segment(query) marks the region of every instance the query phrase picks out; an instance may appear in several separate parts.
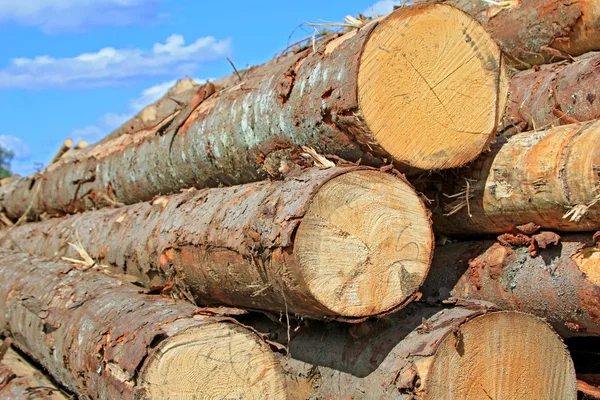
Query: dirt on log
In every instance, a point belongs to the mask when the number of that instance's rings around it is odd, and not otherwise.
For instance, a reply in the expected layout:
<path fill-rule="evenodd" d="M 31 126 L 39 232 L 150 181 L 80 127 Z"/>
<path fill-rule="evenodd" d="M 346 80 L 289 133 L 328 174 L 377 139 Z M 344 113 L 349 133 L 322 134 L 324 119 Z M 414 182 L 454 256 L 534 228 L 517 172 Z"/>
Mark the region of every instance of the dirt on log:
<path fill-rule="evenodd" d="M 189 399 L 201 393 L 207 398 L 287 399 L 284 375 L 271 350 L 259 335 L 243 327 L 230 317 L 222 317 L 184 302 L 176 302 L 166 297 L 142 294 L 139 287 L 98 273 L 79 270 L 69 262 L 41 258 L 19 253 L 0 251 L 0 329 L 9 332 L 15 346 L 39 362 L 59 382 L 83 399 Z"/>
<path fill-rule="evenodd" d="M 591 234 L 565 234 L 557 244 L 549 244 L 532 252 L 531 246 L 552 234 L 543 233 L 531 237 L 532 245 L 519 247 L 508 244 L 503 245 L 493 240 L 458 242 L 437 247 L 431 271 L 422 289 L 424 299 L 430 301 L 445 300 L 451 296 L 464 299 L 489 301 L 506 310 L 517 310 L 536 315 L 545 319 L 564 337 L 579 336 L 600 336 L 600 251 L 594 246 Z"/>
<path fill-rule="evenodd" d="M 67 243 L 78 243 L 99 264 L 107 265 L 115 273 L 133 275 L 149 286 L 180 282 L 189 288 L 198 304 L 226 304 L 258 309 L 295 313 L 316 318 L 360 318 L 386 313 L 411 301 L 427 273 L 433 252 L 433 236 L 428 211 L 410 185 L 396 175 L 362 167 L 335 168 L 311 169 L 282 181 L 265 181 L 227 188 L 195 190 L 117 209 L 105 209 L 79 215 L 16 227 L 2 241 L 3 246 L 44 256 L 58 255 L 79 258 L 79 253 Z"/>
<path fill-rule="evenodd" d="M 498 130 L 503 134 L 511 134 L 525 131 L 546 129 L 553 126 L 562 125 L 574 122 L 583 122 L 600 118 L 600 53 L 594 52 L 581 56 L 576 59 L 543 66 L 538 69 L 532 69 L 520 72 L 511 78 L 507 108 Z"/>
<path fill-rule="evenodd" d="M 476 400 L 492 398 L 521 399 L 575 399 L 577 383 L 573 363 L 564 343 L 545 321 L 519 312 L 492 312 L 481 304 L 471 304 L 469 308 L 460 307 L 442 310 L 435 307 L 422 307 L 414 304 L 392 317 L 351 326 L 335 323 L 327 324 L 312 322 L 308 325 L 292 326 L 289 345 L 290 355 L 281 356 L 281 363 L 289 378 L 297 382 L 301 398 L 320 399 L 403 399 L 453 399 Z M 270 335 L 271 339 L 287 345 L 288 328 L 256 317 L 245 322 Z"/>
<path fill-rule="evenodd" d="M 428 197 L 435 200 L 435 210 L 433 214 L 434 230 L 445 235 L 456 235 L 515 232 L 518 226 L 533 223 L 545 229 L 561 231 L 594 231 L 600 229 L 600 184 L 599 180 L 600 152 L 600 120 L 586 123 L 560 126 L 544 131 L 517 134 L 507 139 L 500 138 L 491 151 L 466 168 L 433 178 L 424 178 L 428 185 Z"/>
<path fill-rule="evenodd" d="M 516 0 L 500 1 L 495 3 L 481 0 L 414 0 L 413 3 L 440 3 L 454 6 L 468 13 L 480 22 L 511 58 L 515 67 L 526 68 L 532 65 L 538 65 L 578 56 L 588 52 L 600 50 L 600 3 L 596 0 Z"/>
<path fill-rule="evenodd" d="M 267 173 L 262 166 L 280 151 L 299 145 L 311 146 L 320 154 L 331 154 L 350 161 L 380 166 L 385 160 L 394 159 L 398 168 L 439 169 L 463 165 L 478 156 L 492 138 L 499 118 L 498 110 L 504 111 L 508 87 L 499 48 L 479 24 L 461 11 L 449 6 L 431 5 L 404 8 L 341 36 L 331 35 L 318 46 L 288 53 L 267 64 L 241 72 L 234 85 L 218 91 L 214 84 L 208 83 L 199 88 L 192 100 L 168 123 L 130 135 L 124 135 L 81 152 L 78 158 L 61 161 L 44 171 L 0 188 L 0 209 L 11 219 L 17 219 L 28 210 L 28 219 L 34 219 L 41 214 L 62 215 L 118 203 L 131 204 L 152 199 L 155 195 L 177 193 L 181 188 L 227 186 L 266 179 Z"/>
<path fill-rule="evenodd" d="M 10 349 L 1 357 L 0 366 L 0 398 L 3 400 L 66 400 L 70 397 L 62 391 L 41 371 L 19 354 L 11 349 Z"/>

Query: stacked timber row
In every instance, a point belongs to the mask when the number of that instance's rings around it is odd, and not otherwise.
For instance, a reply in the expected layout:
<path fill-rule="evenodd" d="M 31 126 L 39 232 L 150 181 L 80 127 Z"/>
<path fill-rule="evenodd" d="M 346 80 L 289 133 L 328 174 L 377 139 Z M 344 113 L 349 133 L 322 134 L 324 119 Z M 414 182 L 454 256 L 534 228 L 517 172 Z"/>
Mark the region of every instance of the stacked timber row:
<path fill-rule="evenodd" d="M 152 201 L 115 209 L 108 209 L 16 227 L 2 242 L 5 247 L 51 257 L 56 255 L 79 258 L 77 251 L 68 243 L 79 243 L 93 259 L 109 268 L 113 273 L 133 275 L 148 287 L 169 283 L 180 283 L 187 287 L 198 304 L 226 304 L 249 308 L 293 313 L 319 318 L 329 317 L 362 318 L 390 312 L 410 302 L 427 275 L 433 252 L 433 237 L 428 212 L 410 185 L 397 176 L 371 169 L 352 167 L 345 168 L 309 169 L 302 174 L 279 181 L 265 181 L 228 188 L 194 190 L 170 197 L 158 197 Z"/>
<path fill-rule="evenodd" d="M 283 372 L 263 339 L 231 318 L 216 316 L 183 302 L 174 302 L 166 297 L 142 295 L 138 287 L 101 274 L 78 270 L 70 262 L 44 259 L 24 254 L 1 251 L 0 257 L 0 329 L 10 332 L 15 345 L 40 363 L 60 383 L 83 398 L 130 399 L 156 399 L 179 398 L 201 393 L 207 398 L 242 397 L 252 399 L 287 399 Z"/>
<path fill-rule="evenodd" d="M 0 185 L 0 208 L 6 229 L 0 233 L 0 333 L 53 378 L 51 385 L 84 398 L 407 399 L 481 398 L 574 399 L 578 388 L 574 363 L 561 337 L 600 336 L 598 251 L 591 234 L 561 236 L 548 230 L 587 232 L 600 229 L 597 130 L 594 89 L 585 84 L 596 79 L 596 54 L 515 74 L 509 82 L 507 64 L 494 38 L 509 55 L 510 63 L 521 67 L 600 49 L 595 2 L 521 1 L 484 9 L 458 1 L 454 3 L 484 23 L 449 5 L 414 5 L 281 56 L 271 62 L 201 86 L 186 78 L 98 144 L 63 152 L 44 172 Z M 536 14 L 543 29 L 528 37 L 505 26 Z M 470 238 L 434 249 L 434 232 L 443 241 Z M 549 130 L 520 133 L 547 125 Z"/>
<path fill-rule="evenodd" d="M 330 35 L 318 46 L 287 54 L 265 65 L 240 72 L 240 78 L 225 80 L 230 86 L 208 83 L 199 88 L 188 104 L 175 115 L 148 125 L 130 135 L 125 134 L 50 166 L 43 174 L 34 175 L 0 187 L 0 209 L 14 221 L 28 211 L 29 220 L 44 214 L 61 215 L 120 203 L 129 204 L 150 200 L 157 194 L 170 194 L 189 187 L 199 188 L 248 183 L 287 174 L 286 167 L 278 162 L 282 154 L 297 145 L 313 147 L 320 154 L 332 154 L 351 162 L 359 161 L 376 166 L 393 160 L 401 170 L 438 169 L 461 166 L 477 157 L 493 137 L 500 110 L 504 110 L 508 83 L 499 49 L 480 25 L 462 12 L 449 6 L 421 6 L 402 9 L 341 36 Z"/>

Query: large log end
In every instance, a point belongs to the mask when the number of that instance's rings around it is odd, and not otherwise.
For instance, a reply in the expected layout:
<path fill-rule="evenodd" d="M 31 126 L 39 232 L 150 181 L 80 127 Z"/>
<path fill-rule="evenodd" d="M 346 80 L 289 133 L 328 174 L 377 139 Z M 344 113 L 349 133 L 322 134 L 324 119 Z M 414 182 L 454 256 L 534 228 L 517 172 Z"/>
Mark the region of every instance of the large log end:
<path fill-rule="evenodd" d="M 209 323 L 204 325 L 193 327 L 163 341 L 149 360 L 142 376 L 142 385 L 146 391 L 144 399 L 191 399 L 196 397 L 222 399 L 287 399 L 287 392 L 283 370 L 268 347 L 258 339 L 257 335 L 237 325 L 224 323 Z"/>
<path fill-rule="evenodd" d="M 547 323 L 540 319 L 523 313 L 509 311 L 486 314 L 468 321 L 452 334 L 446 336 L 432 359 L 428 359 L 428 373 L 425 378 L 426 399 L 497 399 L 501 398 L 514 399 L 575 399 L 577 388 L 575 372 L 572 360 L 563 342 Z"/>
<path fill-rule="evenodd" d="M 412 297 L 424 280 L 430 265 L 433 249 L 433 241 L 429 213 L 412 187 L 403 180 L 391 175 L 371 170 L 361 170 L 342 174 L 326 182 L 314 196 L 296 234 L 295 249 L 296 258 L 303 272 L 305 284 L 312 296 L 330 313 L 347 317 L 361 317 L 381 314 L 402 304 Z"/>
<path fill-rule="evenodd" d="M 364 119 L 379 144 L 397 160 L 422 169 L 437 169 L 461 166 L 477 157 L 483 150 L 493 136 L 498 118 L 504 106 L 507 95 L 508 78 L 502 64 L 502 58 L 499 48 L 480 24 L 458 9 L 443 5 L 430 5 L 401 9 L 382 20 L 372 33 L 363 50 L 358 79 L 359 100 Z"/>

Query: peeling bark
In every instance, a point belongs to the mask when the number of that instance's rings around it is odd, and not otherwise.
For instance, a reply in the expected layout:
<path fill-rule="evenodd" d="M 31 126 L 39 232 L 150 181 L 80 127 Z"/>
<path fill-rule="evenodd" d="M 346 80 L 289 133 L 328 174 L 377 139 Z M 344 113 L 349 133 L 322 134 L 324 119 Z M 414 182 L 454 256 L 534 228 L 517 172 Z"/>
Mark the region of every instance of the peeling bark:
<path fill-rule="evenodd" d="M 340 37 L 331 36 L 313 51 L 312 47 L 282 56 L 266 65 L 241 72 L 241 81 L 229 79 L 224 82 L 230 86 L 211 94 L 209 83 L 199 88 L 193 99 L 174 117 L 157 126 L 142 125 L 136 135 L 124 135 L 82 151 L 77 156 L 52 165 L 41 175 L 37 174 L 0 187 L 0 208 L 9 218 L 17 219 L 30 207 L 28 218 L 35 219 L 43 214 L 62 215 L 121 203 L 131 204 L 152 199 L 155 195 L 176 193 L 183 188 L 241 184 L 266 179 L 261 163 L 276 151 L 302 145 L 313 147 L 319 154 L 332 154 L 352 162 L 358 161 L 377 166 L 393 158 L 399 168 L 448 168 L 468 163 L 483 150 L 493 135 L 500 110 L 504 109 L 506 80 L 499 50 L 480 25 L 459 11 L 447 6 L 422 6 L 403 9 Z M 437 33 L 440 26 L 454 33 L 441 37 Z M 419 69 L 432 63 L 436 68 Z M 460 90 L 469 86 L 468 95 Z"/>
<path fill-rule="evenodd" d="M 523 71 L 513 76 L 510 83 L 509 99 L 504 117 L 499 127 L 500 133 L 509 134 L 525 131 L 545 129 L 552 126 L 568 124 L 572 120 L 583 122 L 600 118 L 600 53 L 593 52 L 579 57 L 574 61 L 567 61 L 543 66 L 538 69 Z"/>
<path fill-rule="evenodd" d="M 96 273 L 79 271 L 70 263 L 39 258 L 23 254 L 0 251 L 0 329 L 10 332 L 14 345 L 44 366 L 56 380 L 77 394 L 80 399 L 131 399 L 148 398 L 165 399 L 164 390 L 172 394 L 168 398 L 190 398 L 190 393 L 245 395 L 251 399 L 285 398 L 284 378 L 269 349 L 259 336 L 242 327 L 231 318 L 207 315 L 192 305 L 162 297 L 140 294 L 139 287 Z M 160 382 L 157 371 L 165 372 L 163 377 L 172 381 Z M 173 343 L 180 347 L 175 354 L 171 350 Z"/>
<path fill-rule="evenodd" d="M 479 0 L 415 0 L 414 3 L 440 3 L 455 6 L 477 19 L 500 45 L 505 52 L 512 56 L 514 65 L 524 69 L 530 65 L 537 65 L 581 55 L 587 52 L 600 50 L 600 3 L 596 0 L 511 0 L 499 5 L 495 5 Z"/>
<path fill-rule="evenodd" d="M 541 132 L 531 132 L 515 135 L 507 139 L 500 138 L 489 154 L 484 155 L 469 167 L 444 175 L 439 179 L 426 179 L 429 189 L 428 197 L 436 200 L 436 208 L 433 214 L 434 228 L 437 232 L 447 235 L 457 235 L 514 232 L 517 226 L 532 223 L 546 229 L 561 231 L 594 231 L 600 229 L 599 179 L 600 149 L 597 138 L 600 131 L 600 121 L 560 126 Z"/>
<path fill-rule="evenodd" d="M 424 307 L 414 304 L 386 320 L 370 321 L 349 327 L 343 324 L 311 322 L 308 326 L 291 327 L 290 355 L 281 356 L 281 363 L 289 378 L 297 382 L 299 397 L 305 399 L 433 399 L 461 399 L 470 400 L 490 398 L 529 399 L 551 398 L 556 399 L 574 399 L 576 395 L 576 381 L 573 363 L 562 341 L 545 322 L 532 316 L 511 312 L 506 313 L 490 311 L 485 303 L 472 302 L 468 308 L 460 307 L 442 310 L 437 307 Z M 255 317 L 243 320 L 263 332 L 269 332 L 271 339 L 286 345 L 288 333 L 286 328 Z"/>
<path fill-rule="evenodd" d="M 70 217 L 23 225 L 13 229 L 2 245 L 44 256 L 61 255 L 79 259 L 78 253 L 67 243 L 79 243 L 97 263 L 107 265 L 115 273 L 133 275 L 149 286 L 175 281 L 188 286 L 198 304 L 225 304 L 299 314 L 319 318 L 345 317 L 353 319 L 386 313 L 411 301 L 426 275 L 432 255 L 433 239 L 428 212 L 410 185 L 395 175 L 361 167 L 349 168 L 309 169 L 302 174 L 282 181 L 266 181 L 229 188 L 193 190 L 171 197 L 159 197 L 153 201 L 111 210 L 107 209 Z"/>
<path fill-rule="evenodd" d="M 431 271 L 422 289 L 425 299 L 430 301 L 445 300 L 451 296 L 464 299 L 489 301 L 506 310 L 516 310 L 533 314 L 545 319 L 564 337 L 579 336 L 600 336 L 600 253 L 594 246 L 591 235 L 573 234 L 564 236 L 558 245 L 539 250 L 539 255 L 532 258 L 527 247 L 517 247 L 503 246 L 493 240 L 457 242 L 437 248 Z"/>

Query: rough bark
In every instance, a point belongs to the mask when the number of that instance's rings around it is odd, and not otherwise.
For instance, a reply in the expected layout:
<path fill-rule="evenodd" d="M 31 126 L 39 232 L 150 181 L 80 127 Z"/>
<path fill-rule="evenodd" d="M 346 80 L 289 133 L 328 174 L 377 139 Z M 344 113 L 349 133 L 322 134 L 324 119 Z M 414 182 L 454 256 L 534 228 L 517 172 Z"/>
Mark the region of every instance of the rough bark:
<path fill-rule="evenodd" d="M 511 78 L 507 108 L 499 128 L 499 132 L 504 134 L 543 129 L 553 126 L 570 123 L 574 120 L 581 122 L 588 121 L 600 118 L 600 53 L 594 52 L 578 57 L 575 61 L 570 60 L 543 66 L 538 69 L 532 69 L 518 73 Z"/>
<path fill-rule="evenodd" d="M 445 300 L 449 297 L 489 301 L 506 310 L 517 310 L 536 315 L 545 319 L 564 337 L 587 335 L 600 336 L 600 305 L 598 301 L 600 294 L 600 252 L 593 246 L 591 235 L 572 234 L 563 236 L 559 244 L 537 249 L 540 255 L 532 256 L 528 247 L 512 247 L 490 240 L 477 242 L 469 241 L 449 244 L 437 248 L 430 274 L 422 289 L 425 299 L 430 301 Z"/>
<path fill-rule="evenodd" d="M 529 399 L 574 399 L 576 395 L 576 378 L 572 361 L 562 341 L 545 322 L 532 316 L 513 312 L 492 312 L 483 307 L 441 309 L 411 306 L 388 320 L 371 321 L 352 326 L 330 323 L 326 325 L 314 323 L 291 328 L 290 355 L 281 357 L 281 363 L 289 378 L 297 382 L 301 399 L 484 399 L 488 398 Z M 288 336 L 287 328 L 255 319 L 249 322 L 263 332 L 269 332 L 272 339 L 286 345 Z"/>
<path fill-rule="evenodd" d="M 299 145 L 310 146 L 321 154 L 332 154 L 353 162 L 360 160 L 365 164 L 381 165 L 384 159 L 394 159 L 399 168 L 439 169 L 462 165 L 475 158 L 486 146 L 493 135 L 499 116 L 497 111 L 504 109 L 508 84 L 499 50 L 480 25 L 459 10 L 442 5 L 405 8 L 337 38 L 324 42 L 314 50 L 310 47 L 242 73 L 242 81 L 215 93 L 212 83 L 201 86 L 191 101 L 169 123 L 117 138 L 83 151 L 77 159 L 65 160 L 48 168 L 42 176 L 34 175 L 0 188 L 0 208 L 12 219 L 20 218 L 30 204 L 29 219 L 44 214 L 61 215 L 117 203 L 130 204 L 148 200 L 156 195 L 174 193 L 189 186 L 198 188 L 238 184 L 261 180 L 267 176 L 262 167 L 274 152 Z"/>
<path fill-rule="evenodd" d="M 10 349 L 1 360 L 0 365 L 0 398 L 4 400 L 67 400 L 68 398 L 64 393 L 37 368 L 15 351 Z"/>
<path fill-rule="evenodd" d="M 75 249 L 67 244 L 79 242 L 94 260 L 111 268 L 113 272 L 136 276 L 147 286 L 164 284 L 174 280 L 188 286 L 198 304 L 225 304 L 299 314 L 319 318 L 358 318 L 385 313 L 410 302 L 426 275 L 432 255 L 433 238 L 428 211 L 410 185 L 395 175 L 364 168 L 308 169 L 298 176 L 281 181 L 266 181 L 228 188 L 193 190 L 171 197 L 160 197 L 151 202 L 114 209 L 105 209 L 66 218 L 28 224 L 14 228 L 3 242 L 4 246 L 46 256 L 58 255 L 80 258 Z"/>
<path fill-rule="evenodd" d="M 510 0 L 498 5 L 479 0 L 415 0 L 414 3 L 440 3 L 455 6 L 477 19 L 500 45 L 505 52 L 511 55 L 515 66 L 525 68 L 531 65 L 538 65 L 583 54 L 587 52 L 600 50 L 600 4 L 595 0 Z"/>
<path fill-rule="evenodd" d="M 284 377 L 271 351 L 258 335 L 244 328 L 228 317 L 214 316 L 185 302 L 174 302 L 169 298 L 141 294 L 138 287 L 97 273 L 80 271 L 70 262 L 49 260 L 23 254 L 0 251 L 0 329 L 10 332 L 14 345 L 44 366 L 56 380 L 74 392 L 82 399 L 174 399 L 239 397 L 258 399 L 286 399 Z"/>
<path fill-rule="evenodd" d="M 599 184 L 600 146 L 597 138 L 600 131 L 600 120 L 586 123 L 561 126 L 541 132 L 532 132 L 515 135 L 508 139 L 500 138 L 490 153 L 486 154 L 468 168 L 442 176 L 440 182 L 430 184 L 428 198 L 435 198 L 436 209 L 433 214 L 434 228 L 437 232 L 447 235 L 460 235 L 480 233 L 502 233 L 515 231 L 517 226 L 533 223 L 545 229 L 564 231 L 591 231 L 600 229 Z"/>

